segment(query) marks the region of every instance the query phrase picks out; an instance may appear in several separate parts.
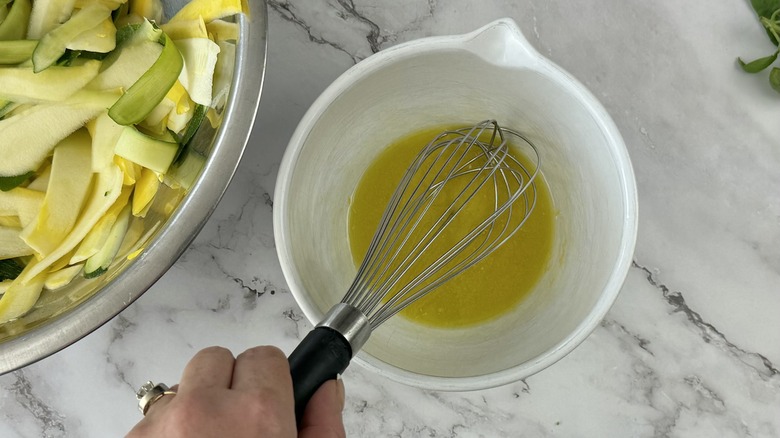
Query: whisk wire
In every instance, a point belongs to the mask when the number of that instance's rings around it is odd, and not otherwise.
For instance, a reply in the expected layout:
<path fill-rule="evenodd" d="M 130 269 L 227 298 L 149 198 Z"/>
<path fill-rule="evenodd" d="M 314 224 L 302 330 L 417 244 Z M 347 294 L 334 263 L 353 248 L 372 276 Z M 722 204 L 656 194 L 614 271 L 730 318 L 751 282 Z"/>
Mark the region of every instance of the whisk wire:
<path fill-rule="evenodd" d="M 361 265 L 357 279 L 348 292 L 345 301 L 356 295 L 360 297 L 355 302 L 357 307 L 363 309 L 367 312 L 371 311 L 382 298 L 372 299 L 376 296 L 365 292 L 378 289 L 372 285 L 379 283 L 380 279 L 384 278 L 391 265 L 381 263 L 389 256 L 388 252 L 396 247 L 396 255 L 404 245 L 396 245 L 398 239 L 402 236 L 400 231 L 405 229 L 412 218 L 421 216 L 416 214 L 420 207 L 420 202 L 406 202 L 397 215 L 396 212 L 405 192 L 402 188 L 407 188 L 416 172 L 411 169 L 418 169 L 426 158 L 427 154 L 419 154 L 410 168 L 405 174 L 399 187 L 394 193 L 390 203 L 381 220 L 381 224 L 371 243 L 366 257 Z M 414 197 L 433 168 L 428 168 L 409 196 L 411 199 L 424 200 L 424 197 Z M 438 139 L 447 134 L 441 134 Z M 395 220 L 390 220 L 397 216 Z M 388 223 L 392 225 L 388 228 Z"/>
<path fill-rule="evenodd" d="M 439 192 L 446 182 L 470 172 L 480 172 L 485 169 L 462 171 L 475 161 L 476 157 L 464 162 L 469 150 L 482 134 L 484 127 L 480 127 L 479 133 L 473 135 L 474 127 L 468 135 L 463 136 L 456 132 L 446 132 L 433 140 L 419 156 L 407 175 L 411 176 L 438 149 L 438 155 L 434 162 L 440 164 L 427 167 L 395 221 L 390 222 L 394 225 L 386 234 L 393 237 L 385 240 L 386 245 L 372 259 L 372 263 L 385 267 L 383 271 L 377 275 L 370 275 L 372 285 L 365 289 L 370 297 L 363 310 L 370 312 L 381 302 L 382 298 L 404 277 L 420 256 L 425 251 L 462 209 L 469 199 L 457 203 L 476 180 L 478 173 L 451 203 L 422 237 L 415 239 L 417 243 L 398 264 L 382 263 L 386 259 L 395 260 L 405 250 L 410 239 L 415 237 L 411 231 L 417 229 L 421 220 L 425 217 Z M 389 307 L 412 288 L 417 286 L 433 269 L 426 269 L 384 304 Z M 459 144 L 441 163 L 443 154 L 458 138 L 440 142 L 438 140 L 453 134 L 459 135 Z M 405 184 L 400 185 L 393 200 L 403 201 L 407 180 Z M 433 169 L 437 172 L 431 177 L 428 185 L 424 184 Z M 388 219 L 393 216 L 394 208 L 386 211 Z M 394 254 L 388 254 L 385 248 L 395 248 Z M 397 245 L 397 239 L 403 236 L 402 242 Z M 466 140 L 470 141 L 468 147 L 463 147 Z M 409 222 L 414 219 L 414 223 L 409 227 Z M 446 168 L 448 173 L 441 177 Z M 420 194 L 420 187 L 426 187 Z M 471 196 L 475 194 L 475 190 L 470 192 Z M 382 241 L 382 234 L 377 238 Z"/>
<path fill-rule="evenodd" d="M 535 179 L 539 173 L 540 158 L 534 145 L 520 133 L 500 127 L 495 121 L 487 120 L 472 127 L 441 133 L 421 151 L 403 177 L 384 213 L 356 277 L 342 301 L 359 309 L 369 318 L 372 329 L 429 292 L 480 261 L 514 235 L 527 220 L 536 203 Z M 474 199 L 492 182 L 492 211 L 453 245 L 437 255 L 417 272 L 413 272 L 424 254 L 429 254 L 434 244 Z M 511 155 L 505 134 L 521 138 L 535 153 L 535 168 L 531 171 Z M 446 207 L 431 210 L 445 188 L 455 179 L 466 182 L 446 203 Z M 422 226 L 424 219 L 437 213 L 432 225 Z M 488 142 L 483 138 L 490 129 Z"/>
<path fill-rule="evenodd" d="M 354 283 L 345 298 L 345 302 L 352 297 L 353 292 L 363 292 L 355 303 L 357 307 L 370 313 L 380 301 L 382 294 L 394 286 L 404 273 L 403 262 L 399 264 L 400 268 L 386 276 L 392 265 L 382 262 L 387 259 L 394 259 L 403 249 L 412 233 L 402 234 L 403 230 L 415 229 L 430 207 L 439 191 L 443 189 L 443 182 L 424 186 L 435 166 L 423 167 L 424 162 L 438 150 L 438 155 L 433 162 L 439 163 L 445 151 L 447 142 L 439 142 L 453 132 L 444 132 L 430 142 L 406 172 L 382 218 L 376 235 L 373 239 L 358 275 L 359 280 Z M 457 162 L 463 159 L 467 152 L 466 148 L 454 148 L 430 179 L 436 181 L 459 149 L 463 151 Z M 417 171 L 421 168 L 425 170 L 410 194 L 405 197 L 409 198 L 397 214 L 398 205 L 403 199 L 408 187 Z M 409 227 L 409 222 L 416 218 L 416 222 Z M 399 245 L 397 241 L 401 237 L 405 238 Z M 395 248 L 395 254 L 389 255 L 389 252 Z M 461 137 L 461 143 L 465 141 L 467 137 Z M 388 230 L 387 223 L 391 224 Z"/>
<path fill-rule="evenodd" d="M 404 268 L 398 273 L 399 277 L 404 276 L 424 252 L 428 251 L 433 242 L 442 234 L 448 225 L 456 219 L 458 215 L 464 211 L 466 206 L 477 194 L 498 169 L 497 167 L 483 168 L 476 170 L 467 170 L 453 175 L 454 170 L 447 176 L 448 180 L 458 176 L 464 176 L 470 173 L 474 173 L 473 177 L 456 196 L 421 240 L 414 246 L 401 264 Z M 413 298 L 417 295 L 407 296 L 409 292 L 426 283 L 432 274 L 448 264 L 468 246 L 473 244 L 473 240 L 480 234 L 484 232 L 486 227 L 492 228 L 495 224 L 483 222 L 479 227 L 475 228 L 423 270 L 396 293 L 386 302 L 386 307 L 391 308 L 400 302 Z M 447 272 L 459 270 L 462 265 L 466 265 L 473 255 L 479 252 L 489 240 L 490 233 L 486 233 L 483 242 L 479 245 L 459 263 L 447 270 Z M 441 283 L 436 281 L 421 289 L 426 292 Z M 489 157 L 487 161 L 492 161 L 500 153 L 497 148 Z M 489 169 L 488 177 L 480 179 L 480 174 Z M 393 287 L 387 287 L 378 294 L 389 291 Z M 408 232 L 407 239 L 412 234 Z M 475 183 L 476 187 L 472 188 Z"/>

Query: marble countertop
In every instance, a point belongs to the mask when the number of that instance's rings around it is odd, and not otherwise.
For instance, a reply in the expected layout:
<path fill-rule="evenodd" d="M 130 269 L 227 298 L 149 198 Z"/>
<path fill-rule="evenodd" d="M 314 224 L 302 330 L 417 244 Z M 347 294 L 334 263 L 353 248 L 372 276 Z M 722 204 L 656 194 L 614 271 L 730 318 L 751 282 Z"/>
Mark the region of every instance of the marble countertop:
<path fill-rule="evenodd" d="M 185 363 L 197 350 L 217 343 L 238 352 L 257 344 L 276 344 L 289 353 L 310 327 L 290 294 L 277 261 L 272 230 L 273 190 L 282 153 L 299 119 L 322 90 L 348 67 L 377 51 L 414 38 L 468 32 L 500 17 L 513 17 L 535 48 L 581 80 L 604 104 L 624 136 L 635 170 L 640 198 L 639 235 L 634 261 L 617 302 L 597 329 L 580 347 L 555 365 L 523 381 L 495 389 L 465 393 L 427 392 L 385 380 L 354 365 L 345 372 L 347 400 L 344 416 L 349 437 L 780 437 L 780 122 L 780 96 L 770 89 L 765 75 L 749 76 L 738 69 L 735 57 L 756 58 L 773 50 L 746 1 L 647 2 L 636 0 L 590 0 L 582 3 L 553 0 L 330 0 L 270 0 L 268 70 L 258 118 L 237 175 L 215 213 L 188 251 L 153 288 L 106 325 L 76 344 L 33 365 L 0 377 L 0 437 L 100 437 L 124 435 L 139 419 L 134 390 L 148 379 L 175 384 Z"/>

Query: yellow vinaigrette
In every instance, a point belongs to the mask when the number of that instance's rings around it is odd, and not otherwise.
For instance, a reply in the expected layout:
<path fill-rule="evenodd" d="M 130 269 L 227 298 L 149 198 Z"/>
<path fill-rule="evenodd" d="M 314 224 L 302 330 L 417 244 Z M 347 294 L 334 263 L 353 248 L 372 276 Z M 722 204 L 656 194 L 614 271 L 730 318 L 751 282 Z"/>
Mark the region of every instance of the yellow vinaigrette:
<path fill-rule="evenodd" d="M 540 173 L 535 180 L 537 192 L 536 206 L 527 221 L 512 238 L 488 257 L 403 310 L 400 314 L 413 321 L 425 325 L 446 328 L 462 327 L 482 323 L 498 317 L 513 309 L 534 287 L 544 272 L 551 254 L 554 229 L 555 212 L 549 189 Z M 436 128 L 415 133 L 388 146 L 366 170 L 352 196 L 348 220 L 349 240 L 354 263 L 359 267 L 365 255 L 384 211 L 396 187 L 420 150 L 444 129 Z M 435 242 L 446 248 L 450 247 L 472 227 L 467 221 L 460 221 L 469 229 L 455 230 Z M 528 168 L 534 168 L 529 160 L 511 147 L 511 154 Z M 454 192 L 460 188 L 454 185 L 448 189 Z M 424 266 L 431 262 L 423 260 L 418 266 Z M 492 210 L 492 204 L 488 203 L 483 206 Z"/>

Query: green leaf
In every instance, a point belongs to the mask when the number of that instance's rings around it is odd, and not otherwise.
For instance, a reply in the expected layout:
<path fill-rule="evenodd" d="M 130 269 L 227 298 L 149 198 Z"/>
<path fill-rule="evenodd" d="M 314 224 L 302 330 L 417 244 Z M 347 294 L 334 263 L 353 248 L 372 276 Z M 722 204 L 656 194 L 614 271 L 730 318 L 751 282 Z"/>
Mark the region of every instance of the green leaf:
<path fill-rule="evenodd" d="M 0 177 L 0 190 L 4 191 L 8 191 L 20 185 L 35 174 L 31 171 L 24 174 L 15 176 Z"/>
<path fill-rule="evenodd" d="M 780 0 L 751 0 L 751 4 L 756 13 L 761 17 L 765 17 L 769 18 L 776 10 L 780 9 Z"/>
<path fill-rule="evenodd" d="M 757 14 L 760 17 L 768 19 L 772 16 L 775 11 L 780 10 L 780 0 L 751 0 L 751 4 L 754 10 Z M 767 34 L 771 42 L 776 46 L 780 44 L 771 31 L 767 28 Z"/>
<path fill-rule="evenodd" d="M 774 90 L 780 93 L 780 68 L 775 67 L 770 71 L 769 78 L 770 84 Z"/>
<path fill-rule="evenodd" d="M 740 58 L 738 58 L 738 61 L 743 70 L 749 73 L 757 73 L 765 69 L 775 62 L 778 56 L 778 50 L 775 53 L 769 56 L 763 57 L 750 62 L 746 63 Z"/>

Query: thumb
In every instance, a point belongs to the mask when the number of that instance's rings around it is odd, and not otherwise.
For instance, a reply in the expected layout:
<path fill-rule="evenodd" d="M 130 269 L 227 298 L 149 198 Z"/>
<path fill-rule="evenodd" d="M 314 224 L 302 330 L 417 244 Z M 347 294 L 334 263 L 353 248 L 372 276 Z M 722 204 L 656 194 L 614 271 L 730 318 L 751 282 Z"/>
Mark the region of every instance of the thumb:
<path fill-rule="evenodd" d="M 344 405 L 344 384 L 339 378 L 338 380 L 330 380 L 326 382 L 317 390 L 308 403 L 304 413 L 299 431 L 299 438 L 345 438 L 346 436 L 342 417 L 342 413 Z"/>

